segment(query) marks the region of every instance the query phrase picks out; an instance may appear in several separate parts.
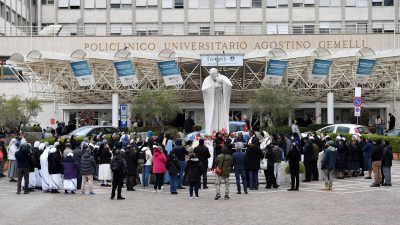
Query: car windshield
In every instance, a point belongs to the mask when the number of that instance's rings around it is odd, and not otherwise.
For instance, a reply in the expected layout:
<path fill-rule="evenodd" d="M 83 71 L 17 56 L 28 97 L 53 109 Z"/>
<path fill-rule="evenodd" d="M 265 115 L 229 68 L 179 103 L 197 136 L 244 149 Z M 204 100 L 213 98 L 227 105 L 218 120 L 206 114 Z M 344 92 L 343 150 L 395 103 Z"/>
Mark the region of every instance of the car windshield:
<path fill-rule="evenodd" d="M 82 127 L 80 128 L 79 128 L 71 132 L 69 135 L 82 136 L 84 136 L 88 134 L 92 129 L 91 127 Z"/>
<path fill-rule="evenodd" d="M 241 124 L 229 124 L 229 131 L 232 132 L 244 131 L 245 130 L 244 127 L 245 123 Z"/>
<path fill-rule="evenodd" d="M 367 127 L 361 126 L 359 127 L 357 127 L 357 128 L 361 135 L 362 134 L 370 134 L 371 133 Z"/>
<path fill-rule="evenodd" d="M 389 131 L 387 134 L 387 136 L 391 136 L 395 137 L 400 136 L 400 129 L 396 129 Z"/>

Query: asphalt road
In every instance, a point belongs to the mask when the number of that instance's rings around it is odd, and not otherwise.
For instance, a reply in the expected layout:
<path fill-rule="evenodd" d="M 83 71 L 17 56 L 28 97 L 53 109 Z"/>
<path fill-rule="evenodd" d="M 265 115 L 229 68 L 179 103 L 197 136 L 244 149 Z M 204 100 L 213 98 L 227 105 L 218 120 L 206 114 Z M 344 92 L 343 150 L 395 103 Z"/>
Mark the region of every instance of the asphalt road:
<path fill-rule="evenodd" d="M 330 192 L 320 191 L 323 182 L 301 183 L 299 192 L 287 192 L 288 184 L 282 184 L 279 189 L 252 191 L 247 195 L 236 195 L 235 185 L 230 185 L 231 195 L 231 200 L 214 200 L 215 192 L 214 187 L 200 191 L 200 199 L 196 200 L 189 199 L 188 189 L 183 190 L 176 196 L 170 195 L 168 185 L 162 193 L 155 193 L 150 189 L 137 188 L 137 192 L 129 192 L 123 191 L 124 201 L 110 200 L 110 188 L 100 187 L 99 183 L 95 184 L 95 196 L 48 194 L 36 191 L 28 195 L 16 195 L 16 183 L 10 183 L 7 178 L 0 178 L 0 224 L 4 225 L 25 224 L 94 224 L 98 225 L 121 224 L 197 224 L 215 224 L 219 225 L 228 224 L 294 224 L 298 225 L 345 224 L 353 225 L 360 224 L 400 224 L 400 162 L 395 162 L 392 168 L 392 187 L 370 188 L 371 180 L 366 180 L 362 178 L 353 178 L 334 181 L 334 191 Z"/>

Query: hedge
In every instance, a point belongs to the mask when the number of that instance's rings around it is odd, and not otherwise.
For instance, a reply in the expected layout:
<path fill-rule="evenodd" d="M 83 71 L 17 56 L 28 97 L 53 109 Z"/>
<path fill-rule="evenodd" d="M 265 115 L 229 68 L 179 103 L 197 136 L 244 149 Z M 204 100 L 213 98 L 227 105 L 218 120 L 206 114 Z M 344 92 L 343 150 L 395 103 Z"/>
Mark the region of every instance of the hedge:
<path fill-rule="evenodd" d="M 362 137 L 370 138 L 373 141 L 380 140 L 385 141 L 389 141 L 391 146 L 392 146 L 392 151 L 395 152 L 400 152 L 400 137 L 383 136 L 374 134 L 363 134 Z M 352 134 L 340 134 L 342 137 L 343 135 L 346 139 L 347 140 L 351 140 L 352 136 Z M 339 134 L 334 133 L 336 134 L 329 134 L 329 135 L 333 141 L 334 139 L 335 141 L 337 134 L 338 136 Z"/>
<path fill-rule="evenodd" d="M 301 163 L 300 161 L 299 166 L 299 173 L 305 173 L 305 167 L 302 161 Z M 285 168 L 285 172 L 286 174 L 290 174 L 290 169 L 288 164 Z"/>

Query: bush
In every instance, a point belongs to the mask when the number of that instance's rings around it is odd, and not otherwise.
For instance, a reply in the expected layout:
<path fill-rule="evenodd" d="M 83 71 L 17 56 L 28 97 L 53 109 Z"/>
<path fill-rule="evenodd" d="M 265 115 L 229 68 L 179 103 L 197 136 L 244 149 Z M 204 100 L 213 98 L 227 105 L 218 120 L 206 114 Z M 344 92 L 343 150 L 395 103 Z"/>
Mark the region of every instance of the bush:
<path fill-rule="evenodd" d="M 303 163 L 301 161 L 299 164 L 299 173 L 305 173 L 305 168 Z M 288 174 L 290 174 L 290 169 L 288 164 L 285 169 L 285 173 Z"/>
<path fill-rule="evenodd" d="M 384 136 L 373 134 L 363 134 L 362 137 L 370 138 L 373 141 L 380 140 L 385 141 L 389 141 L 391 146 L 392 146 L 392 151 L 395 152 L 400 152 L 400 137 L 396 137 Z M 340 134 L 340 135 L 345 137 L 347 141 L 348 140 L 351 140 L 352 136 L 351 134 Z M 336 140 L 335 139 L 338 134 L 329 134 L 332 140 Z"/>
<path fill-rule="evenodd" d="M 202 126 L 196 125 L 194 125 L 193 128 L 194 131 L 201 131 L 202 130 Z"/>
<path fill-rule="evenodd" d="M 291 134 L 291 127 L 287 126 L 284 126 L 280 127 L 269 127 L 265 128 L 266 133 L 267 132 L 271 135 L 287 134 Z"/>
<path fill-rule="evenodd" d="M 21 128 L 22 132 L 42 132 L 42 128 L 39 126 L 25 126 Z"/>

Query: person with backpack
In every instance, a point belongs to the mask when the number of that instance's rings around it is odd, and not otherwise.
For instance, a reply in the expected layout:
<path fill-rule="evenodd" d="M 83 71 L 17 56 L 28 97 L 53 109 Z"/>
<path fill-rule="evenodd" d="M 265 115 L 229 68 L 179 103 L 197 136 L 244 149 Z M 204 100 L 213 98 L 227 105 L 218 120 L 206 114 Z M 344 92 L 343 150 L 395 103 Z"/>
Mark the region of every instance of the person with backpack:
<path fill-rule="evenodd" d="M 218 155 L 215 161 L 216 169 L 216 195 L 215 200 L 217 200 L 221 197 L 220 192 L 221 182 L 223 181 L 225 185 L 225 194 L 224 198 L 225 200 L 229 200 L 230 199 L 229 194 L 229 180 L 230 170 L 233 165 L 233 160 L 229 152 L 228 148 L 224 147 L 223 146 L 222 153 L 223 154 Z"/>
<path fill-rule="evenodd" d="M 190 199 L 198 199 L 199 197 L 199 189 L 201 176 L 203 173 L 203 167 L 201 163 L 197 157 L 195 153 L 190 153 L 189 158 L 185 171 L 187 181 L 189 184 L 189 189 Z M 193 190 L 195 193 L 195 197 L 193 197 Z"/>
<path fill-rule="evenodd" d="M 152 163 L 152 154 L 150 149 L 148 145 L 148 142 L 144 142 L 143 146 L 140 152 L 139 153 L 138 162 L 142 164 L 142 185 L 144 189 L 148 188 L 149 179 L 150 171 Z"/>
<path fill-rule="evenodd" d="M 327 191 L 331 191 L 332 189 L 333 182 L 335 169 L 336 165 L 336 161 L 338 156 L 337 151 L 335 147 L 335 143 L 332 141 L 328 141 L 325 148 L 321 162 L 321 168 L 323 171 L 325 185 L 326 186 L 320 190 Z"/>
<path fill-rule="evenodd" d="M 178 194 L 177 189 L 177 176 L 179 172 L 180 168 L 179 167 L 179 163 L 178 159 L 174 153 L 173 152 L 173 151 L 168 155 L 166 167 L 170 178 L 170 191 L 172 195 L 177 194 Z"/>
<path fill-rule="evenodd" d="M 126 163 L 122 155 L 120 150 L 117 150 L 114 156 L 111 161 L 111 168 L 113 173 L 112 190 L 111 196 L 110 199 L 114 201 L 116 189 L 117 191 L 117 200 L 122 200 L 126 199 L 121 196 L 122 189 L 123 183 L 126 173 Z"/>
<path fill-rule="evenodd" d="M 154 192 L 156 193 L 160 191 L 161 191 L 161 186 L 163 185 L 163 181 L 164 175 L 166 172 L 166 162 L 167 160 L 162 148 L 163 147 L 155 146 L 153 148 L 154 152 L 153 157 L 153 174 L 155 174 L 156 180 L 154 184 Z"/>

